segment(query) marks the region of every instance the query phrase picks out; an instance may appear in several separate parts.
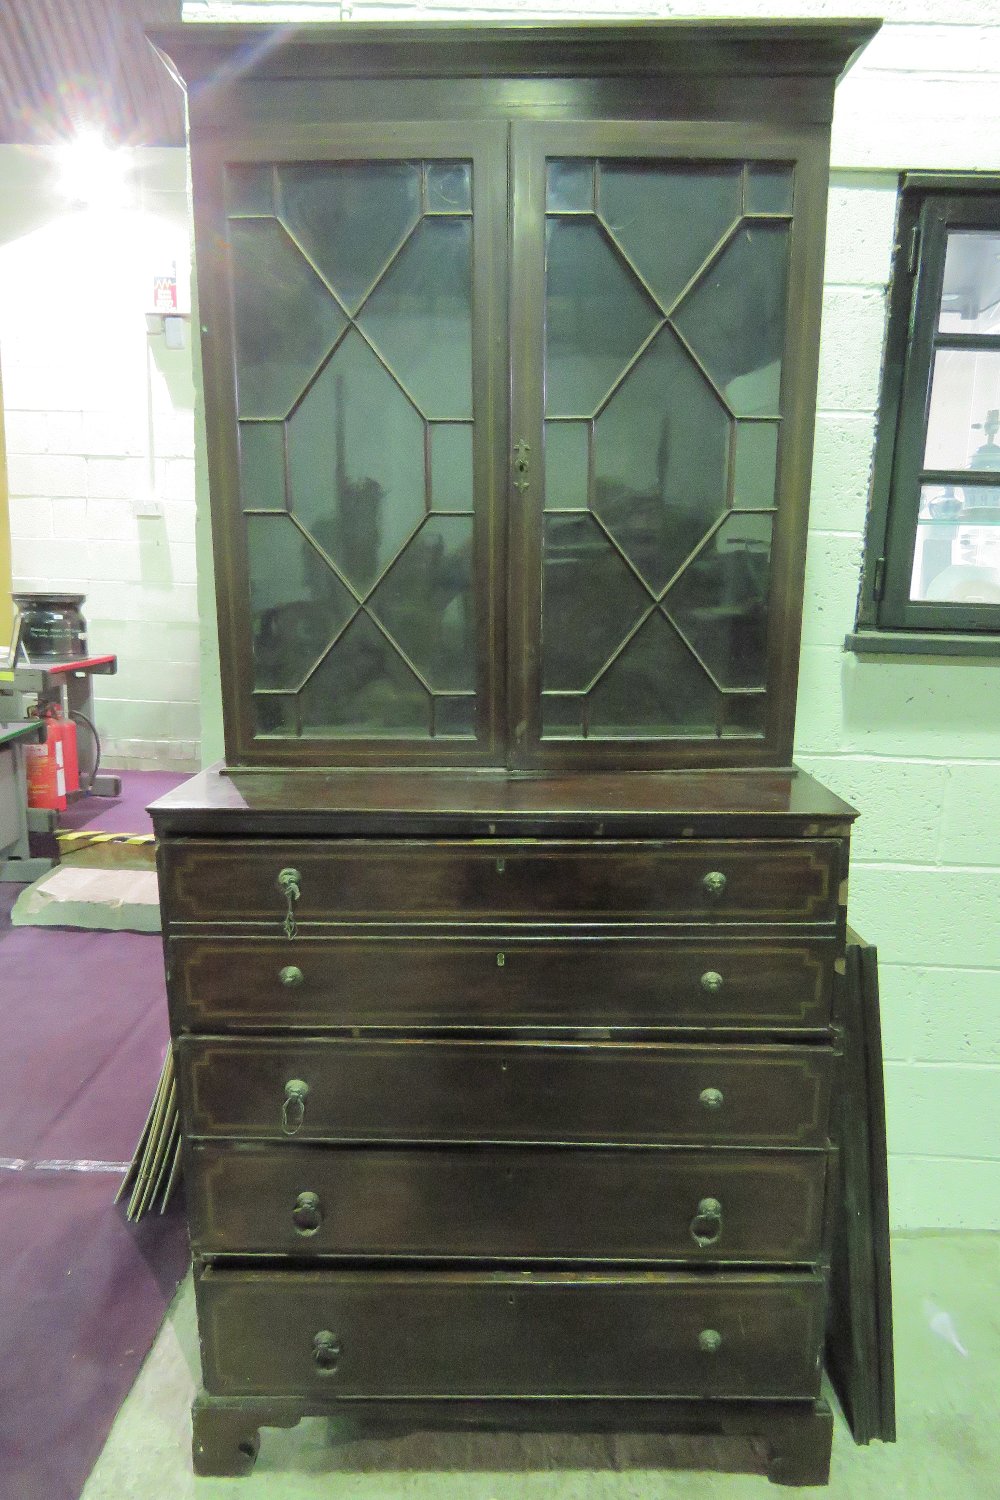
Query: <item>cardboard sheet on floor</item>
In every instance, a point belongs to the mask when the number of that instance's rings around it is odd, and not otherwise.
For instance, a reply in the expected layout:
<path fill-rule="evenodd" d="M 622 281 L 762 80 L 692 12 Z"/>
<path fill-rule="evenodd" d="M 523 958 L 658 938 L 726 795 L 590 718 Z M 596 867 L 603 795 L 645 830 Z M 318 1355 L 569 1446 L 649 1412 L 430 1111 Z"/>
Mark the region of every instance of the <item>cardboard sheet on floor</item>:
<path fill-rule="evenodd" d="M 25 889 L 14 904 L 11 916 L 12 925 L 74 927 L 94 930 L 156 932 L 161 929 L 156 870 L 136 868 L 97 868 L 76 864 L 67 864 L 50 871 Z"/>

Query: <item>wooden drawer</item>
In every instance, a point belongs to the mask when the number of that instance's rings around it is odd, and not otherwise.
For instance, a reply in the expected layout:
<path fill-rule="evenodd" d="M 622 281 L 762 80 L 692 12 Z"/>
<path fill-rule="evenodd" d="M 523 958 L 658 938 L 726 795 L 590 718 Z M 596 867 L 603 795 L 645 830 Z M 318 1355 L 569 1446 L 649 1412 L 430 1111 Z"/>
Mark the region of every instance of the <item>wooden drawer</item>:
<path fill-rule="evenodd" d="M 423 936 L 398 928 L 376 938 L 358 930 L 333 937 L 171 937 L 166 946 L 172 1018 L 176 1030 L 269 1029 L 527 1027 L 676 1027 L 820 1030 L 829 1025 L 835 939 L 701 939 L 608 936 L 604 931 L 574 929 L 574 937 L 528 937 L 510 929 L 481 937 Z"/>
<path fill-rule="evenodd" d="M 481 842 L 170 840 L 162 847 L 160 868 L 163 905 L 167 922 L 282 922 L 288 906 L 277 881 L 283 868 L 299 872 L 295 920 L 308 923 L 367 919 L 490 921 L 515 918 L 523 921 L 652 919 L 688 922 L 774 920 L 829 922 L 836 914 L 841 846 L 837 841 L 748 841 L 526 842 L 495 840 Z"/>
<path fill-rule="evenodd" d="M 209 1267 L 198 1278 L 204 1386 L 212 1394 L 299 1396 L 322 1398 L 377 1396 L 634 1395 L 811 1398 L 819 1392 L 824 1286 L 819 1275 L 733 1275 L 425 1272 L 241 1271 Z"/>
<path fill-rule="evenodd" d="M 611 1259 L 804 1262 L 818 1257 L 822 1232 L 827 1157 L 822 1151 L 693 1151 L 547 1148 L 539 1147 L 367 1148 L 198 1143 L 187 1156 L 185 1182 L 193 1248 L 201 1254 L 486 1259 Z"/>
<path fill-rule="evenodd" d="M 190 1135 L 337 1141 L 518 1141 L 645 1144 L 825 1145 L 833 1052 L 820 1047 L 466 1041 L 309 1039 L 221 1039 L 186 1037 L 177 1043 L 185 1129 Z"/>

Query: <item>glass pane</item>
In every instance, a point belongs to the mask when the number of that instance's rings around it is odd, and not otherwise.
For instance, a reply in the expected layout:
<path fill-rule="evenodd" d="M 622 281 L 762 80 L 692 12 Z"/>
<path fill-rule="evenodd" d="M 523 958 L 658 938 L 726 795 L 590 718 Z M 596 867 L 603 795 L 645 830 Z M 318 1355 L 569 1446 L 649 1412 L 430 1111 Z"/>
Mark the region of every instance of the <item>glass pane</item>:
<path fill-rule="evenodd" d="M 419 217 L 421 201 L 420 166 L 405 162 L 333 163 L 284 166 L 278 169 L 281 200 L 280 217 L 352 314 Z"/>
<path fill-rule="evenodd" d="M 943 333 L 1000 334 L 1000 230 L 987 231 L 955 232 L 948 233 L 939 328 Z"/>
<path fill-rule="evenodd" d="M 431 506 L 433 510 L 456 511 L 472 510 L 474 501 L 473 482 L 473 430 L 471 425 L 432 424 L 430 428 L 431 462 Z"/>
<path fill-rule="evenodd" d="M 466 162 L 447 162 L 443 163 L 428 163 L 427 168 L 427 209 L 432 212 L 470 212 L 472 204 L 471 164 Z"/>
<path fill-rule="evenodd" d="M 742 164 L 702 165 L 691 167 L 638 163 L 600 163 L 600 213 L 666 310 L 670 307 L 740 215 L 742 190 Z"/>
<path fill-rule="evenodd" d="M 790 214 L 792 210 L 793 194 L 793 175 L 791 167 L 758 163 L 749 165 L 746 188 L 746 213 Z"/>
<path fill-rule="evenodd" d="M 288 516 L 261 517 L 251 516 L 246 519 L 253 639 L 254 685 L 259 688 L 297 688 L 354 611 L 352 596 Z"/>
<path fill-rule="evenodd" d="M 472 739 L 475 735 L 475 715 L 476 703 L 475 696 L 436 696 L 433 701 L 434 707 L 434 731 L 436 737 L 455 736 Z"/>
<path fill-rule="evenodd" d="M 763 693 L 749 695 L 731 694 L 724 697 L 724 717 L 723 734 L 730 736 L 748 736 L 761 737 L 765 733 L 767 700 Z"/>
<path fill-rule="evenodd" d="M 685 297 L 674 320 L 737 416 L 778 415 L 781 363 L 784 338 L 788 251 L 788 227 L 781 224 L 754 223 L 744 225 L 692 292 Z"/>
<path fill-rule="evenodd" d="M 475 629 L 472 583 L 473 518 L 469 516 L 436 516 L 429 518 L 370 597 L 369 608 L 433 689 L 458 691 L 475 687 L 474 643 Z"/>
<path fill-rule="evenodd" d="M 430 737 L 430 696 L 370 619 L 362 612 L 350 625 L 300 693 L 303 734 L 354 737 Z"/>
<path fill-rule="evenodd" d="M 284 418 L 344 328 L 346 320 L 333 298 L 276 221 L 235 220 L 229 224 L 239 417 Z"/>
<path fill-rule="evenodd" d="M 671 331 L 664 328 L 641 357 L 595 424 L 595 485 L 593 507 L 623 550 L 655 591 L 662 589 L 726 507 L 730 422 L 720 402 Z"/>
<path fill-rule="evenodd" d="M 766 508 L 774 505 L 777 465 L 778 423 L 738 422 L 736 426 L 733 501 L 734 508 Z"/>
<path fill-rule="evenodd" d="M 298 695 L 282 695 L 267 693 L 256 693 L 253 698 L 256 728 L 258 734 L 279 734 L 285 736 L 298 734 Z"/>
<path fill-rule="evenodd" d="M 764 687 L 766 681 L 767 607 L 773 517 L 761 513 L 731 513 L 665 596 L 665 608 L 716 681 L 724 688 Z"/>
<path fill-rule="evenodd" d="M 671 625 L 657 611 L 647 620 L 590 696 L 590 734 L 628 738 L 715 736 L 721 711 L 721 697 Z"/>
<path fill-rule="evenodd" d="M 559 695 L 551 693 L 542 693 L 541 699 L 542 735 L 547 738 L 569 738 L 578 739 L 583 736 L 583 710 L 587 701 L 582 695 Z"/>
<path fill-rule="evenodd" d="M 569 211 L 592 212 L 594 207 L 594 163 L 589 160 L 568 159 L 562 160 L 553 159 L 547 163 L 546 188 L 546 208 L 548 212 Z"/>
<path fill-rule="evenodd" d="M 239 423 L 240 475 L 243 506 L 248 509 L 285 510 L 284 427 L 282 423 Z"/>
<path fill-rule="evenodd" d="M 588 466 L 589 424 L 580 423 L 546 422 L 545 427 L 545 510 L 588 509 Z"/>
<path fill-rule="evenodd" d="M 549 219 L 546 244 L 546 414 L 553 416 L 591 416 L 656 325 L 660 313 L 592 219 Z"/>
<path fill-rule="evenodd" d="M 241 214 L 271 216 L 274 212 L 274 189 L 273 169 L 270 164 L 255 164 L 228 165 L 225 175 L 225 193 L 227 212 L 234 215 Z"/>
<path fill-rule="evenodd" d="M 290 503 L 294 513 L 327 552 L 360 595 L 369 590 L 425 515 L 424 428 L 419 416 L 360 335 L 351 330 L 287 424 Z"/>
<path fill-rule="evenodd" d="M 941 486 L 924 486 L 922 490 L 910 590 L 910 600 L 1000 605 L 1000 486 L 966 486 L 959 489 Z"/>
<path fill-rule="evenodd" d="M 965 350 L 936 350 L 934 361 L 924 460 L 926 469 L 969 469 L 1000 470 L 1000 447 L 995 440 L 1000 427 L 1000 352 Z"/>
<path fill-rule="evenodd" d="M 550 515 L 545 519 L 544 542 L 542 677 L 545 690 L 581 690 L 586 688 L 652 602 L 591 516 Z"/>
<path fill-rule="evenodd" d="M 427 417 L 460 418 L 472 416 L 471 353 L 471 219 L 425 219 L 368 301 L 358 322 Z"/>

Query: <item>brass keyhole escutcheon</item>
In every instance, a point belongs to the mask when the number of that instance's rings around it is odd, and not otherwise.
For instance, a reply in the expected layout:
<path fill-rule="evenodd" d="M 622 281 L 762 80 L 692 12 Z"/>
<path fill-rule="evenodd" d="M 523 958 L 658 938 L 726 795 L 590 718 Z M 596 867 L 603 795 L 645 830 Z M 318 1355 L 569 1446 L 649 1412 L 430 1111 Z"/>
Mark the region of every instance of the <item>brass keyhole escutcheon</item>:
<path fill-rule="evenodd" d="M 498 874 L 502 874 L 505 872 L 506 864 L 504 858 L 498 858 L 496 861 L 496 870 Z"/>
<path fill-rule="evenodd" d="M 324 1330 L 315 1334 L 313 1341 L 313 1359 L 319 1374 L 328 1375 L 334 1373 L 338 1365 L 341 1349 L 338 1337 L 332 1331 Z"/>
<path fill-rule="evenodd" d="M 505 965 L 505 953 L 499 952 L 496 956 L 496 966 L 502 969 Z"/>

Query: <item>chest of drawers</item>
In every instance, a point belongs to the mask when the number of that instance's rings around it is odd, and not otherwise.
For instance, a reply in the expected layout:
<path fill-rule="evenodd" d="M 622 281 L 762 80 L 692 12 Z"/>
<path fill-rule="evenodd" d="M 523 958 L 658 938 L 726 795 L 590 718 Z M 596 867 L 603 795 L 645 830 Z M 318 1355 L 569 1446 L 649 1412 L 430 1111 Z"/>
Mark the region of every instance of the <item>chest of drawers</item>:
<path fill-rule="evenodd" d="M 259 1427 L 324 1410 L 362 1431 L 460 1423 L 741 1433 L 760 1439 L 772 1479 L 821 1481 L 829 1464 L 830 1412 L 821 1394 L 831 1211 L 838 1183 L 829 1125 L 838 1085 L 850 809 L 800 772 L 658 774 L 620 779 L 536 777 L 210 772 L 154 805 L 205 1383 L 195 1410 L 195 1463 L 200 1472 L 242 1472 L 253 1462 Z"/>

